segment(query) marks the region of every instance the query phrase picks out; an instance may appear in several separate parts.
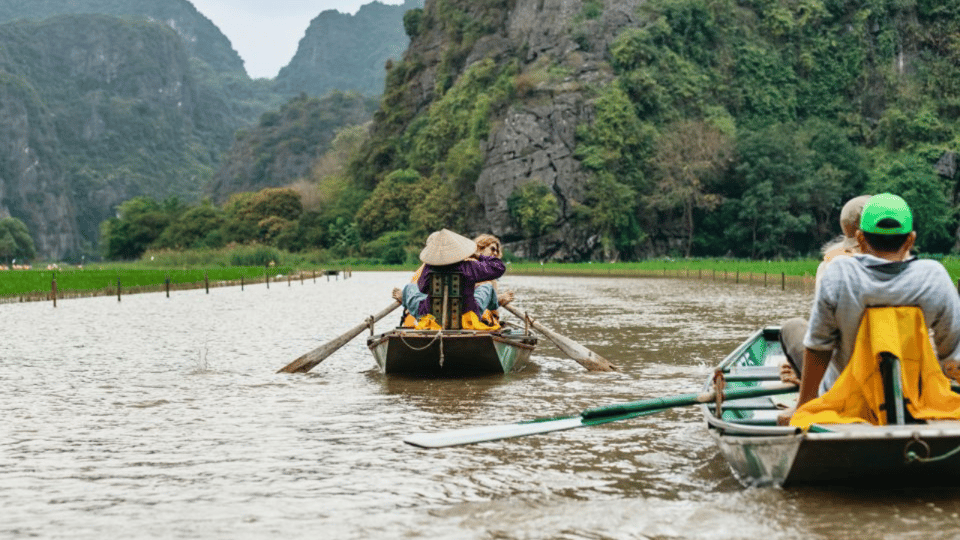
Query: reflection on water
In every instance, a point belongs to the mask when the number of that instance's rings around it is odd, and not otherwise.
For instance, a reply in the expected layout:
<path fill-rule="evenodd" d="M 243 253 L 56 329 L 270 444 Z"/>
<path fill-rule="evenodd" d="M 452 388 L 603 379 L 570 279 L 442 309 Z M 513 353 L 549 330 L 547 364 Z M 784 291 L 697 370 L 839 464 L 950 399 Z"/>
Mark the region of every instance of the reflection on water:
<path fill-rule="evenodd" d="M 758 327 L 806 313 L 809 297 L 760 286 L 664 279 L 505 277 L 502 285 L 518 292 L 517 307 L 622 366 L 620 373 L 588 373 L 545 340 L 533 355 L 534 366 L 505 376 L 425 380 L 382 376 L 360 336 L 306 375 L 278 375 L 273 372 L 390 304 L 389 290 L 407 276 L 394 273 L 355 273 L 351 280 L 202 291 L 105 298 L 0 306 L 3 345 L 0 349 L 0 435 L 0 538 L 215 538 L 314 537 L 339 538 L 742 538 L 949 537 L 960 511 L 957 497 L 950 493 L 877 493 L 741 488 L 719 456 L 693 408 L 681 408 L 630 421 L 519 439 L 437 450 L 416 449 L 401 442 L 407 434 L 573 413 L 598 405 L 696 391 L 715 363 Z"/>

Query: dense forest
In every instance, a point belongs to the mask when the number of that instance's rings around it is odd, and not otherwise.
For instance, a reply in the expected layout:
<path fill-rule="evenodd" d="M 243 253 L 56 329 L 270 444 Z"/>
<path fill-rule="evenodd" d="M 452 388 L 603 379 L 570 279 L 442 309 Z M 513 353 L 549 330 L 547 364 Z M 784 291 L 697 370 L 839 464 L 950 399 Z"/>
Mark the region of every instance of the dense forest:
<path fill-rule="evenodd" d="M 599 239 L 587 259 L 630 260 L 661 255 L 769 258 L 814 255 L 822 243 L 838 233 L 838 211 L 852 195 L 890 191 L 902 195 L 914 208 L 921 252 L 946 253 L 956 250 L 958 121 L 960 108 L 960 5 L 924 0 L 647 0 L 636 9 L 638 23 L 622 29 L 599 52 L 589 30 L 615 2 L 587 0 L 569 26 L 580 55 L 603 55 L 610 78 L 597 84 L 574 78 L 576 56 L 531 58 L 521 45 L 508 54 L 467 60 L 479 42 L 499 32 L 507 6 L 497 0 L 469 3 L 440 0 L 406 13 L 404 25 L 413 42 L 404 59 L 389 66 L 384 96 L 369 134 L 355 133 L 341 144 L 335 168 L 313 167 L 298 189 L 307 210 L 297 220 L 297 242 L 267 236 L 270 215 L 261 217 L 260 240 L 293 249 L 325 248 L 352 241 L 356 253 L 383 253 L 375 246 L 418 246 L 428 231 L 443 226 L 472 233 L 480 208 L 475 186 L 485 164 L 486 142 L 508 112 L 552 98 L 539 89 L 573 84 L 590 105 L 590 121 L 576 125 L 575 155 L 588 179 L 579 198 L 559 197 L 555 186 L 531 181 L 515 188 L 506 199 L 510 221 L 504 240 L 533 257 L 550 257 L 548 241 L 561 230 Z M 439 33 L 446 38 L 439 66 L 432 73 L 418 51 L 418 38 Z M 416 102 L 409 89 L 422 83 L 425 72 L 433 75 L 429 103 Z"/>

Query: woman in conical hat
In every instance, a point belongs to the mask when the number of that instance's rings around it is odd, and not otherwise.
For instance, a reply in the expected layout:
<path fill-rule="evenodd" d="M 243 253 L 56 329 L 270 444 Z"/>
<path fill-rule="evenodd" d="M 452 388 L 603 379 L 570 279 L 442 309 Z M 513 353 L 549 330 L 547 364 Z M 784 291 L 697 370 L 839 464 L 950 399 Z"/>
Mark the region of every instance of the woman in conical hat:
<path fill-rule="evenodd" d="M 447 272 L 458 272 L 463 275 L 462 294 L 465 302 L 464 313 L 473 312 L 479 318 L 482 311 L 475 298 L 475 287 L 477 283 L 498 279 L 505 271 L 505 265 L 499 258 L 491 255 L 483 254 L 474 241 L 447 229 L 442 229 L 429 235 L 425 246 L 420 254 L 420 259 L 424 264 L 416 281 L 405 286 L 399 298 L 405 307 L 415 318 L 419 319 L 429 313 L 429 299 L 427 295 L 430 275 L 436 271 Z"/>

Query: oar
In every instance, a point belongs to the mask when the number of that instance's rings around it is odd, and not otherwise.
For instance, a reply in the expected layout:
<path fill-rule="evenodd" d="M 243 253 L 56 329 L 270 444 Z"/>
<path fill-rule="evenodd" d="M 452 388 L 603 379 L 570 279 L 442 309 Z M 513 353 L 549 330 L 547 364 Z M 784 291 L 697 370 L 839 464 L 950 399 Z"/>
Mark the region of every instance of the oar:
<path fill-rule="evenodd" d="M 345 333 L 323 345 L 303 355 L 278 371 L 278 373 L 305 373 L 309 371 L 334 352 L 340 348 L 373 324 L 381 319 L 401 305 L 398 301 L 394 301 L 391 305 Z"/>
<path fill-rule="evenodd" d="M 501 306 L 522 320 L 529 321 L 532 327 L 544 335 L 566 354 L 590 371 L 618 371 L 617 367 L 603 357 L 572 340 L 553 331 L 532 318 L 522 313 L 510 304 Z"/>
<path fill-rule="evenodd" d="M 602 424 L 651 414 L 675 407 L 716 401 L 716 393 L 712 391 L 707 393 L 678 395 L 587 409 L 578 415 L 530 420 L 517 423 L 469 428 L 437 433 L 422 433 L 412 435 L 403 440 L 408 444 L 425 448 L 438 448 L 470 444 Z M 729 400 L 767 396 L 795 392 L 798 388 L 790 383 L 769 386 L 729 389 L 723 392 L 724 399 Z"/>

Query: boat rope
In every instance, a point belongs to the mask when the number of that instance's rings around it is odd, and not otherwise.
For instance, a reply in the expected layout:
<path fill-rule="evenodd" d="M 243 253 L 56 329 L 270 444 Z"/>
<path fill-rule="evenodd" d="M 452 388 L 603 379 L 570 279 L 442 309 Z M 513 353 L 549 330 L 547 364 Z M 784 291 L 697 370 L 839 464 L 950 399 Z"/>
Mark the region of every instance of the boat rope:
<path fill-rule="evenodd" d="M 912 440 L 908 441 L 904 448 L 904 456 L 907 463 L 915 462 L 922 463 L 930 463 L 944 460 L 960 453 L 960 445 L 952 450 L 938 456 L 930 456 L 931 450 L 929 444 L 919 438 L 919 434 L 915 434 Z M 921 457 L 914 451 L 909 449 L 915 445 L 921 447 L 927 456 Z"/>
<path fill-rule="evenodd" d="M 419 352 L 425 350 L 431 346 L 440 336 L 443 330 L 438 330 L 434 335 L 434 336 L 427 344 L 422 347 L 413 347 L 410 343 L 406 341 L 405 336 L 403 332 L 399 333 L 399 336 L 404 345 L 411 350 Z M 441 341 L 441 357 L 442 355 L 442 339 Z"/>

